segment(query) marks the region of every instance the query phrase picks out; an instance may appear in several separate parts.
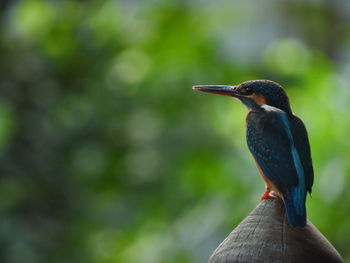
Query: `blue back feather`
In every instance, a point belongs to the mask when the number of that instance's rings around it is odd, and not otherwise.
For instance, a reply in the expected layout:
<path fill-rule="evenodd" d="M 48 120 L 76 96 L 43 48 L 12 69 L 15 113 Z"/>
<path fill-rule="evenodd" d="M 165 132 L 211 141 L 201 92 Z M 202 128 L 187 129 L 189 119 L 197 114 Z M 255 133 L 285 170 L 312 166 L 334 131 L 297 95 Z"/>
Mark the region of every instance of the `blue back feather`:
<path fill-rule="evenodd" d="M 289 121 L 286 114 L 282 113 L 280 115 L 285 125 L 288 136 L 291 142 L 291 151 L 294 163 L 299 181 L 298 186 L 289 188 L 290 196 L 284 200 L 286 211 L 290 223 L 293 227 L 298 226 L 304 227 L 306 223 L 306 210 L 305 206 L 306 198 L 306 189 L 304 171 L 299 155 L 294 145 L 294 141 L 292 135 Z"/>

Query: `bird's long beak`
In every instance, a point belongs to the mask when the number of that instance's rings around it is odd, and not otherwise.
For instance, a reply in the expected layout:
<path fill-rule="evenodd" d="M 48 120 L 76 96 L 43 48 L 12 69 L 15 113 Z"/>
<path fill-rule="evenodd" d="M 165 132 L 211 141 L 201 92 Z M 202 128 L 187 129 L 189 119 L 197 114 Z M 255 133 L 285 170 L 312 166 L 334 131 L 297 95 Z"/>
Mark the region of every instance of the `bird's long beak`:
<path fill-rule="evenodd" d="M 241 95 L 241 93 L 236 90 L 236 87 L 238 86 L 219 85 L 200 85 L 196 86 L 193 86 L 192 89 L 195 90 L 203 91 L 204 92 L 217 94 L 227 96 L 236 97 L 240 97 Z"/>

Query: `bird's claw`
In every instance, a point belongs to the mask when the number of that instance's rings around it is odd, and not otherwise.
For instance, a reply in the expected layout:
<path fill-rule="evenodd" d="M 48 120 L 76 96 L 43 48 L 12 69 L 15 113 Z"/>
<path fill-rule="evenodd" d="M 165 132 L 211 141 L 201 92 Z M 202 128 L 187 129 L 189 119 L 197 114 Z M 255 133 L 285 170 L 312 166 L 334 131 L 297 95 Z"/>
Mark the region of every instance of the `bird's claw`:
<path fill-rule="evenodd" d="M 275 192 L 270 190 L 270 189 L 267 188 L 265 192 L 260 199 L 260 201 L 264 200 L 265 199 L 274 199 L 278 198 L 275 194 Z"/>

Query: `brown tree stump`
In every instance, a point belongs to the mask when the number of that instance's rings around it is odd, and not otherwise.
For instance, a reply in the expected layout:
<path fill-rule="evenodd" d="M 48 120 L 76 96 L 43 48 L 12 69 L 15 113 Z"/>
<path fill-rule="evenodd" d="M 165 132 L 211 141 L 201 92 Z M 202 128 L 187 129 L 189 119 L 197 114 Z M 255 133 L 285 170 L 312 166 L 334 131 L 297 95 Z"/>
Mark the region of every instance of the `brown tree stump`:
<path fill-rule="evenodd" d="M 209 263 L 257 262 L 280 263 L 301 263 L 306 262 L 311 263 L 315 262 L 320 263 L 326 262 L 333 263 L 343 262 L 342 258 L 335 248 L 330 243 L 309 220 L 304 228 L 291 228 L 285 215 L 284 205 L 281 199 L 265 199 L 239 224 L 217 248 L 209 259 Z"/>

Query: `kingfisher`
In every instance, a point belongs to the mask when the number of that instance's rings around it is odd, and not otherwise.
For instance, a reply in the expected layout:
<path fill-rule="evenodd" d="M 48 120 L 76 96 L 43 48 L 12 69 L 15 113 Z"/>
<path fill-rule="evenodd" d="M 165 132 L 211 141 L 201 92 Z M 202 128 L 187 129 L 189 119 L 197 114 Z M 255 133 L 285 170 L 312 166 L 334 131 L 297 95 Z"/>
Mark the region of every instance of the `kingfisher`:
<path fill-rule="evenodd" d="M 311 195 L 314 177 L 310 146 L 307 131 L 304 124 L 301 119 L 294 115 L 291 109 L 289 98 L 287 94 L 281 85 L 270 80 L 253 80 L 246 81 L 238 85 L 209 85 L 193 86 L 194 90 L 217 94 L 232 97 L 238 100 L 246 106 L 249 112 L 246 118 L 246 139 L 248 147 L 255 161 L 257 167 L 266 185 L 266 190 L 261 199 L 276 198 L 281 198 L 284 203 L 287 216 L 289 222 L 292 227 L 304 227 L 306 224 L 306 209 L 305 205 L 307 192 Z"/>

